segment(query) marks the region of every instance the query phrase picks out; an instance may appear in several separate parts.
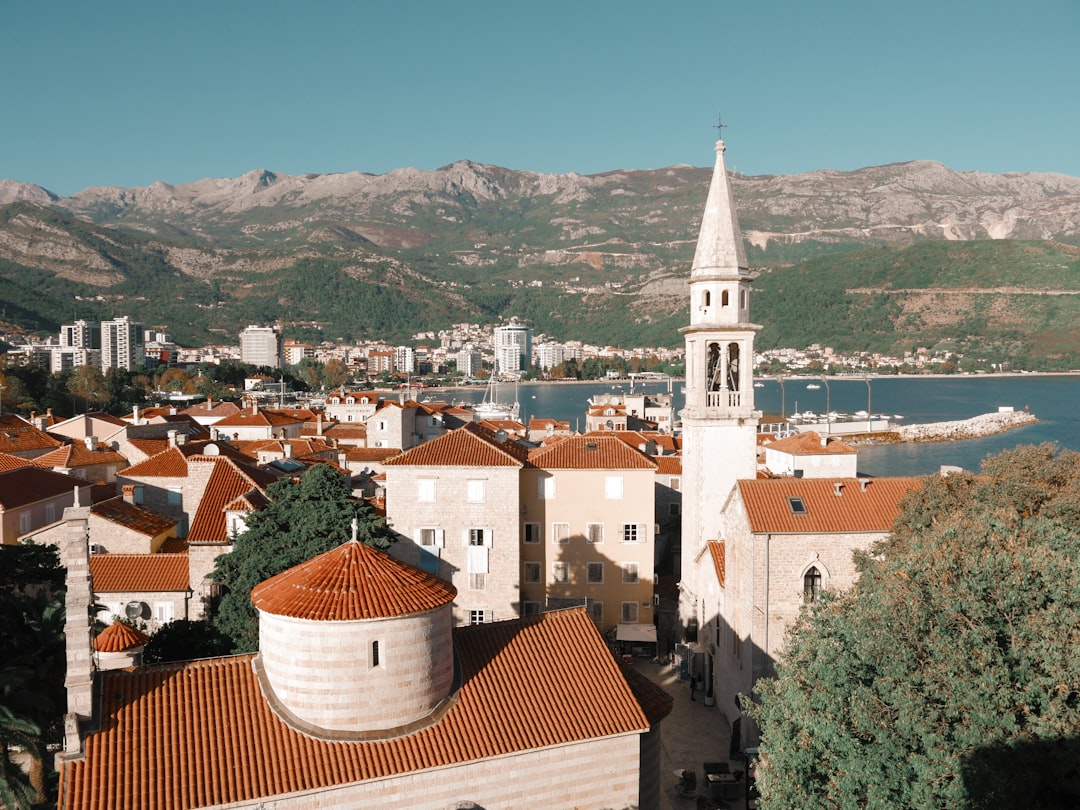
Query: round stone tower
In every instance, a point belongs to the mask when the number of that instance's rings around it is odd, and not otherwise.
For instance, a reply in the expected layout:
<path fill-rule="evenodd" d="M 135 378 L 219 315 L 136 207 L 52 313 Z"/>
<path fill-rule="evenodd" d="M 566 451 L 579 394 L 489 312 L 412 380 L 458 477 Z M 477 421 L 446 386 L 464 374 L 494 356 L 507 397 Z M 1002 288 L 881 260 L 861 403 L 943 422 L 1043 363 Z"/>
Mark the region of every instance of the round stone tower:
<path fill-rule="evenodd" d="M 448 582 L 396 560 L 386 553 L 353 540 L 259 584 L 252 592 L 252 600 L 260 615 L 260 653 L 255 665 L 271 701 L 287 721 L 306 733 L 329 738 L 379 736 L 412 725 L 431 715 L 450 694 L 454 676 L 451 605 L 457 590 Z"/>

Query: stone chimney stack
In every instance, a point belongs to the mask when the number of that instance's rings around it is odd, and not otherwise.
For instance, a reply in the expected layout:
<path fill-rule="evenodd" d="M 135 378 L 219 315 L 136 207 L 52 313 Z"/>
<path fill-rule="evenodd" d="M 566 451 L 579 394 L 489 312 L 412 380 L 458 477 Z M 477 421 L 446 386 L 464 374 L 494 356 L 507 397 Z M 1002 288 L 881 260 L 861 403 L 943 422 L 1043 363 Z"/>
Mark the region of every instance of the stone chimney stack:
<path fill-rule="evenodd" d="M 91 720 L 93 712 L 93 653 L 90 609 L 93 599 L 89 562 L 89 507 L 68 507 L 64 512 L 66 530 L 61 549 L 61 562 L 66 568 L 66 622 L 65 626 L 67 711 L 65 718 L 64 756 L 78 756 L 82 750 L 80 724 Z"/>
<path fill-rule="evenodd" d="M 293 448 L 290 442 L 286 440 L 282 443 L 284 455 L 286 459 L 292 458 L 293 454 Z"/>
<path fill-rule="evenodd" d="M 170 448 L 177 446 L 177 436 L 178 432 L 176 429 L 172 429 L 167 432 L 168 444 Z"/>
<path fill-rule="evenodd" d="M 132 484 L 124 484 L 122 487 L 122 498 L 126 503 L 134 505 L 135 503 L 135 495 L 136 485 Z"/>
<path fill-rule="evenodd" d="M 140 407 L 136 404 L 133 408 L 133 425 L 140 425 Z"/>

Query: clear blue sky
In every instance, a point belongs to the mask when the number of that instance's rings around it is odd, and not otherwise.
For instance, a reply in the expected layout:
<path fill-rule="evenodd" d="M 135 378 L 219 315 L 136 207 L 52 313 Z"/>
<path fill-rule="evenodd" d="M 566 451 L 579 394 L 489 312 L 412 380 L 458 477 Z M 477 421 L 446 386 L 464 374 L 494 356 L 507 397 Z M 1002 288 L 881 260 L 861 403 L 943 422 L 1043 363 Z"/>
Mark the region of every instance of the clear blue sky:
<path fill-rule="evenodd" d="M 717 115 L 723 115 L 729 166 L 745 174 L 783 174 L 827 168 L 842 170 L 916 159 L 938 160 L 957 170 L 1080 172 L 1080 3 L 1075 0 L 911 0 L 889 3 L 866 0 L 674 0 L 425 2 L 187 0 L 181 4 L 141 0 L 10 0 L 0 5 L 0 178 L 32 182 L 65 196 L 92 185 L 145 186 L 157 180 L 177 184 L 264 168 L 287 174 L 433 169 L 460 159 L 549 173 L 711 164 Z"/>

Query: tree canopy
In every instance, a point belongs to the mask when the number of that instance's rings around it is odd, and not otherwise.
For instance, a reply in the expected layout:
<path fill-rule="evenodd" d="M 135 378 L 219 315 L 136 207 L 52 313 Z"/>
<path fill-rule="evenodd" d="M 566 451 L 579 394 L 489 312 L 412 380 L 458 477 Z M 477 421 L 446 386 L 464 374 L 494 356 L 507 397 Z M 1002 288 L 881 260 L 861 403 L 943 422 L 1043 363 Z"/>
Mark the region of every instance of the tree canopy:
<path fill-rule="evenodd" d="M 909 497 L 890 537 L 859 559 L 860 580 L 850 591 L 816 600 L 793 627 L 775 678 L 758 681 L 755 703 L 743 702 L 762 730 L 759 782 L 764 808 L 981 807 L 1080 807 L 1080 590 L 1080 455 L 1046 446 L 1019 448 L 988 459 L 980 475 L 960 474 L 929 478 Z"/>
<path fill-rule="evenodd" d="M 258 649 L 258 617 L 250 598 L 250 591 L 264 580 L 348 541 L 352 535 L 352 520 L 357 519 L 357 539 L 378 548 L 388 548 L 395 538 L 383 518 L 376 515 L 372 506 L 364 500 L 353 498 L 340 473 L 329 465 L 319 464 L 304 474 L 297 483 L 285 478 L 267 488 L 270 505 L 250 515 L 246 531 L 237 537 L 232 551 L 217 558 L 213 579 L 227 586 L 215 620 L 216 627 L 231 639 L 235 652 L 249 652 Z"/>

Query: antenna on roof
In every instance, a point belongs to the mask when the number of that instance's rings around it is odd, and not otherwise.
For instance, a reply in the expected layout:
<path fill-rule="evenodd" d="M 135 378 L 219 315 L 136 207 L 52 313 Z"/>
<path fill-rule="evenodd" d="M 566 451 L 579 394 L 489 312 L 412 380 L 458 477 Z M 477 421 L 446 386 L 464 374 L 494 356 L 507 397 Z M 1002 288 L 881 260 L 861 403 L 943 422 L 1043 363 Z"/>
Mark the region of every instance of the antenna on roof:
<path fill-rule="evenodd" d="M 351 542 L 358 542 L 358 523 L 357 518 L 354 517 L 351 522 Z"/>

